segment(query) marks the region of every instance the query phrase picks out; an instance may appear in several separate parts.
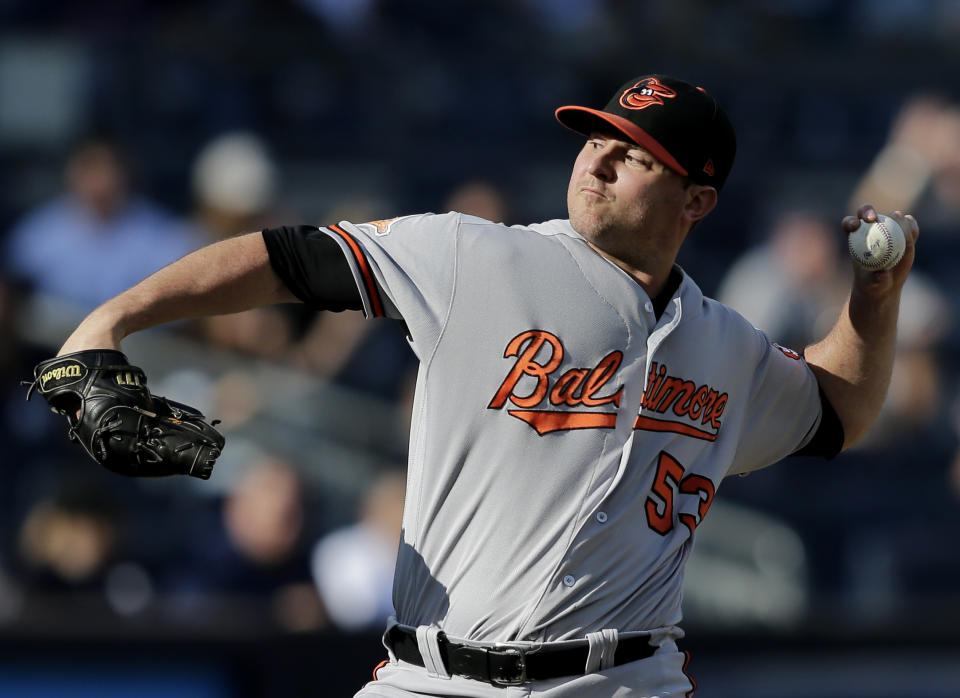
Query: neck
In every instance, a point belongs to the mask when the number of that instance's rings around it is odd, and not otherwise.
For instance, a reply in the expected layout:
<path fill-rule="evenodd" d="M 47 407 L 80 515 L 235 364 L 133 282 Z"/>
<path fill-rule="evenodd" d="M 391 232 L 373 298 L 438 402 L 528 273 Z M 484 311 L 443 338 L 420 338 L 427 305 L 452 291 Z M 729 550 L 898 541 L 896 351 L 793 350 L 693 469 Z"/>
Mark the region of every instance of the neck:
<path fill-rule="evenodd" d="M 606 252 L 588 241 L 589 246 L 599 254 L 620 268 L 639 284 L 651 299 L 656 297 L 662 291 L 666 284 L 673 266 L 672 260 L 668 263 L 642 268 L 634 266 Z"/>

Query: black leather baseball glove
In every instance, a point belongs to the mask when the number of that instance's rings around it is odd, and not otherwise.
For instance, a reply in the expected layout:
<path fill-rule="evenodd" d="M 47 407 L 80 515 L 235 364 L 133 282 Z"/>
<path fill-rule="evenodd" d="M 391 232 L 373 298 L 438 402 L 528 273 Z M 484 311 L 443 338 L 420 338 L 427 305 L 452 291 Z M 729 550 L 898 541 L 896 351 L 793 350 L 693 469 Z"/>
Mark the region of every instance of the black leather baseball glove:
<path fill-rule="evenodd" d="M 56 412 L 67 417 L 69 439 L 78 442 L 97 463 L 114 472 L 129 476 L 150 477 L 184 474 L 207 480 L 225 442 L 223 437 L 214 427 L 218 421 L 208 424 L 201 413 L 190 407 L 150 393 L 146 386 L 147 378 L 140 368 L 130 365 L 123 353 L 113 350 L 87 350 L 52 358 L 37 365 L 27 393 L 27 400 L 36 389 Z"/>

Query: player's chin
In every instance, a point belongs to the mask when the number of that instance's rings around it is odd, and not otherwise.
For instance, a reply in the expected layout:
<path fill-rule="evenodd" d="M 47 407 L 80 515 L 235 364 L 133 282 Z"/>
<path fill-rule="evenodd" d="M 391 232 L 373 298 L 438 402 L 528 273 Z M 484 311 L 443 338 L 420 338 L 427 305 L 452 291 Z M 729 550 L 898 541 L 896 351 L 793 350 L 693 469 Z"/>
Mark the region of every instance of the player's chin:
<path fill-rule="evenodd" d="M 609 225 L 606 217 L 595 207 L 577 206 L 578 207 L 571 206 L 570 211 L 570 222 L 574 229 L 584 237 L 592 241 L 602 238 Z"/>
<path fill-rule="evenodd" d="M 597 220 L 581 219 L 576 221 L 571 218 L 571 224 L 578 233 L 589 242 L 599 242 L 605 237 L 604 232 L 604 228 Z"/>

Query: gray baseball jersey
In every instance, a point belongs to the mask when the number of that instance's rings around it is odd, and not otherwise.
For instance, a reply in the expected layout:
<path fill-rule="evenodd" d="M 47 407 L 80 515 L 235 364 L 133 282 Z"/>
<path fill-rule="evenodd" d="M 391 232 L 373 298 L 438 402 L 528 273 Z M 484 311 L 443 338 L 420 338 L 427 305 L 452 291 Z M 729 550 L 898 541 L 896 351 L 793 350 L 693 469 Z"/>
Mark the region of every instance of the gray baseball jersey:
<path fill-rule="evenodd" d="M 797 450 L 811 439 L 822 416 L 817 381 L 801 357 L 775 345 L 734 311 L 706 297 L 686 274 L 659 320 L 645 291 L 623 271 L 595 252 L 565 219 L 513 228 L 461 214 L 420 215 L 362 224 L 343 223 L 322 230 L 338 241 L 351 264 L 367 316 L 402 318 L 420 363 L 409 447 L 408 488 L 393 596 L 399 621 L 410 626 L 440 626 L 449 636 L 474 641 L 552 641 L 579 638 L 599 629 L 654 630 L 679 637 L 684 562 L 723 477 L 764 467 Z"/>

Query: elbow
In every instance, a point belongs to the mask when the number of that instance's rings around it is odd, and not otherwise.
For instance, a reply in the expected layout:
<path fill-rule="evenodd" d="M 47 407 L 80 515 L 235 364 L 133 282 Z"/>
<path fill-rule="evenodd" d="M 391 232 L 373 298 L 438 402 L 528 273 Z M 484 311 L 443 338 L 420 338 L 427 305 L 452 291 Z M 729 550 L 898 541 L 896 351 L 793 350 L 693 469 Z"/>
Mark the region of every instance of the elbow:
<path fill-rule="evenodd" d="M 844 440 L 841 452 L 848 450 L 860 442 L 869 430 L 869 424 L 865 427 L 860 427 L 848 426 L 846 421 L 841 420 L 843 425 L 844 435 Z"/>
<path fill-rule="evenodd" d="M 835 400 L 830 398 L 843 430 L 844 439 L 841 451 L 845 451 L 851 448 L 863 440 L 869 432 L 879 415 L 882 401 L 877 404 L 865 404 L 852 400 Z M 831 394 L 827 392 L 828 398 Z"/>
<path fill-rule="evenodd" d="M 846 451 L 862 441 L 872 427 L 880 413 L 886 391 L 879 392 L 871 386 L 861 385 L 815 364 L 808 364 L 816 377 L 822 396 L 826 401 L 843 431 L 843 443 L 841 451 Z"/>

